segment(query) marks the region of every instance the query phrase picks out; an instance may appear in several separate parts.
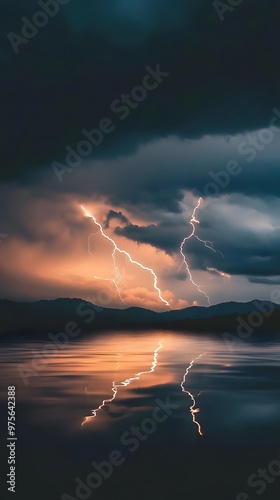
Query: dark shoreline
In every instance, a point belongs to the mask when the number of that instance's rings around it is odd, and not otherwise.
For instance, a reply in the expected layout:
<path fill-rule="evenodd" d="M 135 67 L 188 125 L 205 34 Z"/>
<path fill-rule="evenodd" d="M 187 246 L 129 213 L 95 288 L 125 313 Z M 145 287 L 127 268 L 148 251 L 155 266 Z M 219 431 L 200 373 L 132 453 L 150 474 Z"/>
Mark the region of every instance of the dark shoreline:
<path fill-rule="evenodd" d="M 118 309 L 101 308 L 90 303 L 77 299 L 59 299 L 52 301 L 42 301 L 31 303 L 19 303 L 0 299 L 0 340 L 12 335 L 22 339 L 27 337 L 31 338 L 46 337 L 50 332 L 54 334 L 66 331 L 70 338 L 74 338 L 82 334 L 97 332 L 161 330 L 169 331 L 224 334 L 228 333 L 236 336 L 242 340 L 245 340 L 254 334 L 280 334 L 280 306 L 269 302 L 264 302 L 256 300 L 248 303 L 236 303 L 232 302 L 210 307 L 191 307 L 183 310 L 158 313 L 140 308 Z"/>

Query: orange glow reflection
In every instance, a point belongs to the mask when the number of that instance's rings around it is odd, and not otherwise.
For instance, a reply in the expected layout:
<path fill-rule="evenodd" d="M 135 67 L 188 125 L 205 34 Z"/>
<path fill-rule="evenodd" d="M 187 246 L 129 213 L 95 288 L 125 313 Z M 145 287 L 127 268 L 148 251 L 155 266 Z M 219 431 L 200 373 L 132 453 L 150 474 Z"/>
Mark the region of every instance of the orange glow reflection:
<path fill-rule="evenodd" d="M 113 396 L 109 399 L 105 399 L 99 407 L 91 410 L 92 414 L 91 416 L 86 416 L 84 420 L 81 425 L 82 426 L 97 416 L 97 412 L 101 410 L 107 403 L 111 403 L 116 397 L 118 392 L 118 388 L 125 387 L 131 384 L 135 380 L 139 380 L 142 375 L 147 374 L 154 372 L 158 362 L 158 351 L 164 347 L 160 340 L 159 345 L 154 351 L 153 360 L 151 366 L 149 370 L 136 373 L 133 377 L 128 378 L 118 384 L 114 380 L 112 383 L 112 388 Z M 118 364 L 119 366 L 119 361 Z"/>

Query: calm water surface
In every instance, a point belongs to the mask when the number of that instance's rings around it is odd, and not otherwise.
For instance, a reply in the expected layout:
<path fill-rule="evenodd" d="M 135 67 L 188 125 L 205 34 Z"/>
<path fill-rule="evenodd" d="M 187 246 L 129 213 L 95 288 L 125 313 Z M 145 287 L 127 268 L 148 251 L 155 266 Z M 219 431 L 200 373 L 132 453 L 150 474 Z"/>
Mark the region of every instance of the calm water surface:
<path fill-rule="evenodd" d="M 252 500 L 260 497 L 257 492 L 260 487 L 247 485 L 248 478 L 260 468 L 265 468 L 280 456 L 280 341 L 266 342 L 262 340 L 235 345 L 232 352 L 220 337 L 168 332 L 126 332 L 88 336 L 62 347 L 36 366 L 41 368 L 35 374 L 32 360 L 40 355 L 47 342 L 1 343 L 0 382 L 1 428 L 6 436 L 6 386 L 15 384 L 17 395 L 17 496 L 21 499 L 66 500 L 78 498 L 76 490 L 78 476 L 85 484 L 89 474 L 97 471 L 92 464 L 107 461 L 113 451 L 117 451 L 118 465 L 114 465 L 108 477 L 100 480 L 95 476 L 94 487 L 80 490 L 80 498 L 129 500 L 182 498 L 236 500 L 242 491 Z M 279 500 L 280 477 L 276 477 L 266 488 L 261 499 Z M 4 451 L 2 470 L 6 472 L 6 457 Z M 20 374 L 26 375 L 25 384 Z"/>

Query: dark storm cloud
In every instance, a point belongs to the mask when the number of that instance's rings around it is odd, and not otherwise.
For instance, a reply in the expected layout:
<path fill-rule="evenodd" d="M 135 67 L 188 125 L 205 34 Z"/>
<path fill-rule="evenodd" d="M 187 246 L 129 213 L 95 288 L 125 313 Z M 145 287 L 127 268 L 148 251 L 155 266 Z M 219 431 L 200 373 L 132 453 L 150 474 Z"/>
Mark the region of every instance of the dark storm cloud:
<path fill-rule="evenodd" d="M 273 196 L 279 195 L 280 176 L 279 161 L 280 129 L 272 135 L 272 141 L 266 145 L 258 143 L 263 149 L 258 151 L 247 145 L 250 138 L 257 138 L 258 132 L 247 135 L 234 136 L 228 143 L 221 137 L 205 137 L 200 140 L 181 140 L 177 138 L 170 138 L 166 140 L 154 141 L 142 147 L 134 154 L 108 161 L 91 162 L 89 166 L 79 166 L 69 174 L 65 172 L 63 176 L 63 182 L 59 183 L 52 169 L 48 169 L 48 179 L 44 178 L 42 182 L 42 190 L 46 189 L 68 192 L 101 195 L 107 196 L 112 204 L 124 206 L 129 205 L 151 207 L 156 207 L 175 213 L 181 213 L 180 203 L 183 199 L 183 191 L 191 191 L 198 197 L 218 196 L 231 193 L 241 193 L 252 197 Z M 227 170 L 229 166 L 234 167 L 234 174 L 229 174 Z M 267 124 L 269 123 L 273 114 L 269 112 Z"/>
<path fill-rule="evenodd" d="M 96 128 L 102 118 L 108 117 L 115 121 L 116 129 L 94 152 L 94 158 L 127 153 L 144 141 L 169 134 L 191 137 L 198 137 L 207 133 L 230 133 L 266 126 L 271 109 L 280 105 L 279 44 L 280 11 L 273 0 L 246 0 L 221 23 L 210 0 L 195 1 L 177 0 L 173 2 L 154 0 L 101 2 L 97 1 L 79 3 L 72 0 L 68 4 L 60 7 L 60 12 L 26 44 L 19 46 L 19 53 L 15 54 L 8 39 L 2 50 L 0 60 L 5 69 L 1 81 L 2 96 L 6 105 L 1 117 L 2 155 L 1 179 L 7 179 L 21 173 L 27 168 L 42 165 L 47 167 L 53 160 L 64 160 L 66 145 L 76 145 L 81 138 L 81 130 Z M 112 102 L 142 82 L 147 64 L 154 68 L 158 64 L 171 75 L 139 105 L 126 120 L 122 121 L 110 109 Z M 21 35 L 22 15 L 31 18 L 38 9 L 38 2 L 31 0 L 23 3 L 16 0 L 11 3 L 6 0 L 2 6 L 1 33 L 5 37 L 10 31 Z"/>
<path fill-rule="evenodd" d="M 242 247 L 242 242 L 239 246 L 240 239 L 237 239 L 236 244 L 228 249 L 225 240 L 221 246 L 225 255 L 225 259 L 220 259 L 201 248 L 196 245 L 196 250 L 193 250 L 193 246 L 189 245 L 186 251 L 191 261 L 193 269 L 207 270 L 207 268 L 214 266 L 218 271 L 233 275 L 246 276 L 255 274 L 255 278 L 250 278 L 249 281 L 253 283 L 274 284 L 277 283 L 263 277 L 279 275 L 279 268 L 280 262 L 278 254 L 279 253 L 280 239 L 275 247 L 264 249 L 261 243 L 253 246 L 247 239 L 246 244 L 246 248 Z M 234 237 L 239 238 L 238 230 Z"/>
<path fill-rule="evenodd" d="M 215 248 L 223 252 L 224 258 L 207 252 L 196 242 L 188 245 L 188 251 L 192 251 L 192 265 L 199 269 L 207 269 L 207 267 L 213 267 L 223 272 L 233 275 L 252 276 L 260 278 L 279 275 L 280 261 L 279 253 L 280 241 L 280 230 L 268 224 L 262 224 L 262 216 L 268 221 L 277 215 L 272 213 L 273 204 L 264 208 L 258 206 L 258 200 L 242 199 L 242 197 L 233 195 L 231 201 L 221 206 L 221 212 L 226 211 L 220 216 L 209 208 L 201 214 L 201 223 L 198 234 L 202 239 L 214 240 Z M 251 210 L 255 203 L 256 209 L 253 213 Z"/>
<path fill-rule="evenodd" d="M 275 285 L 280 285 L 280 277 L 274 278 L 267 278 L 253 277 L 249 277 L 248 279 L 250 283 L 260 284 Z"/>
<path fill-rule="evenodd" d="M 185 242 L 184 251 L 192 269 L 208 270 L 206 268 L 213 268 L 231 275 L 253 276 L 262 280 L 272 276 L 279 276 L 280 262 L 279 252 L 280 242 L 280 230 L 273 226 L 273 218 L 277 224 L 277 214 L 279 210 L 279 204 L 275 206 L 273 201 L 267 205 L 257 199 L 245 198 L 239 195 L 233 195 L 224 199 L 218 200 L 202 209 L 196 214 L 200 224 L 196 225 L 196 234 L 201 240 L 213 242 L 216 253 L 205 247 L 204 243 L 194 238 Z M 123 228 L 116 228 L 115 233 L 131 240 L 149 244 L 170 254 L 179 256 L 180 243 L 186 237 L 190 235 L 192 228 L 186 215 L 181 214 L 177 219 L 173 219 L 172 223 L 163 220 L 159 225 L 139 226 L 131 224 Z M 192 209 L 187 211 L 191 214 Z"/>
<path fill-rule="evenodd" d="M 117 226 L 114 231 L 116 235 L 122 236 L 126 238 L 140 243 L 144 243 L 149 244 L 158 249 L 162 249 L 168 253 L 173 253 L 178 250 L 178 246 L 180 245 L 180 235 L 177 228 L 166 223 L 162 223 L 158 225 L 153 224 L 145 227 L 136 225 L 130 224 L 123 228 Z"/>
<path fill-rule="evenodd" d="M 228 259 L 223 263 L 219 265 L 219 270 L 232 275 L 241 275 L 245 276 L 254 274 L 257 276 L 273 276 L 279 273 L 279 263 L 280 265 L 279 257 L 274 253 L 279 250 L 280 241 L 277 248 L 271 250 L 273 255 L 269 255 L 263 256 L 263 250 L 261 246 L 258 248 L 249 248 L 244 251 L 237 246 L 233 248 L 231 253 L 228 254 Z M 208 256 L 207 260 L 211 262 Z M 263 281 L 259 281 L 259 283 L 264 283 Z M 257 281 L 249 281 L 257 283 Z"/>
<path fill-rule="evenodd" d="M 128 225 L 129 223 L 129 221 L 127 217 L 122 214 L 122 212 L 117 212 L 113 210 L 110 210 L 107 215 L 104 224 L 104 228 L 108 228 L 110 224 L 110 221 L 115 219 L 121 221 L 123 224 Z"/>

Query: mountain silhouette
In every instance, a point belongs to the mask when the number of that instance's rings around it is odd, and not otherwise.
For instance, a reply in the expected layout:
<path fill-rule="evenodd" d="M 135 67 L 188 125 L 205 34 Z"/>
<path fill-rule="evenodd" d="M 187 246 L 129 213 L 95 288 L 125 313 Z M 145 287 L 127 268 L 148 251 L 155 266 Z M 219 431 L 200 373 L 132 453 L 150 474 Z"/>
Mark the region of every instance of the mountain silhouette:
<path fill-rule="evenodd" d="M 0 331 L 1 335 L 12 333 L 37 335 L 52 332 L 65 331 L 65 327 L 70 323 L 75 324 L 82 331 L 96 331 L 130 329 L 173 329 L 185 331 L 218 332 L 234 332 L 242 321 L 253 325 L 254 329 L 266 332 L 278 332 L 280 321 L 280 305 L 257 300 L 245 303 L 235 302 L 228 302 L 208 307 L 201 307 L 197 306 L 165 312 L 155 312 L 144 308 L 132 307 L 125 309 L 102 308 L 89 302 L 79 299 L 60 298 L 52 300 L 42 300 L 35 302 L 16 302 L 8 300 L 0 300 Z"/>

